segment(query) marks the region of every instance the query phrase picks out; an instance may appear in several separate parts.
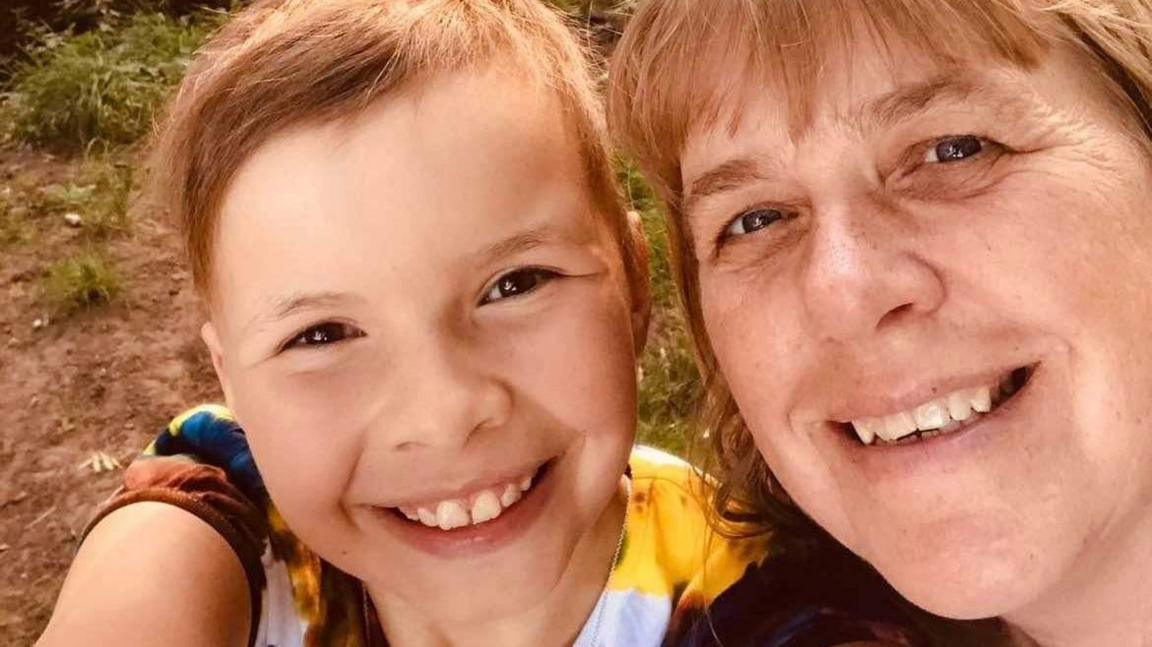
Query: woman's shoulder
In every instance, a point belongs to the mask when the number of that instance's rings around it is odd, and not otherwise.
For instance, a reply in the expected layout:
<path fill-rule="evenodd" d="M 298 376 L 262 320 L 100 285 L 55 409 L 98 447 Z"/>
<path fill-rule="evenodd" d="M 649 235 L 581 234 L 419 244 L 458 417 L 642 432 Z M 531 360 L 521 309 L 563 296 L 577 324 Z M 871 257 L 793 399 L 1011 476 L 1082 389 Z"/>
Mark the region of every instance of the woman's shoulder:
<path fill-rule="evenodd" d="M 806 554 L 778 552 L 755 564 L 749 564 L 741 575 L 708 604 L 683 609 L 667 644 L 679 647 L 701 647 L 730 644 L 752 647 L 827 646 L 857 643 L 918 647 L 930 644 L 916 625 L 906 604 L 871 568 L 844 550 L 831 548 Z"/>

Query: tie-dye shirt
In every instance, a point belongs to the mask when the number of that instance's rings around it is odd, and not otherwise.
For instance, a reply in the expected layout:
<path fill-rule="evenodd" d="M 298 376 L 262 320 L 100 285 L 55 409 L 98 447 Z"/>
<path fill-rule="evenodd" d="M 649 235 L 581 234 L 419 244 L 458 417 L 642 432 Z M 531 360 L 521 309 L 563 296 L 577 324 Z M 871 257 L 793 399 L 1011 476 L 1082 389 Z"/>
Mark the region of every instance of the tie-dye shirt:
<path fill-rule="evenodd" d="M 812 593 L 835 580 L 823 576 L 805 593 L 790 589 L 785 574 L 797 571 L 769 554 L 769 539 L 727 540 L 710 531 L 701 503 L 703 482 L 686 462 L 654 449 L 636 446 L 628 462 L 632 486 L 622 550 L 605 589 L 574 647 L 699 647 L 715 645 L 730 647 L 820 647 L 852 641 L 881 640 L 893 645 L 919 646 L 925 644 L 900 622 L 901 616 L 880 602 L 854 606 L 853 600 L 875 600 L 872 590 L 850 590 L 846 596 Z M 114 510 L 137 501 L 162 501 L 181 507 L 206 521 L 227 540 L 243 564 L 250 586 L 253 614 L 249 644 L 258 647 L 385 647 L 387 643 L 362 583 L 319 558 L 292 533 L 267 495 L 242 431 L 227 408 L 210 405 L 193 409 L 174 419 L 125 472 L 124 485 L 103 507 L 88 528 Z"/>

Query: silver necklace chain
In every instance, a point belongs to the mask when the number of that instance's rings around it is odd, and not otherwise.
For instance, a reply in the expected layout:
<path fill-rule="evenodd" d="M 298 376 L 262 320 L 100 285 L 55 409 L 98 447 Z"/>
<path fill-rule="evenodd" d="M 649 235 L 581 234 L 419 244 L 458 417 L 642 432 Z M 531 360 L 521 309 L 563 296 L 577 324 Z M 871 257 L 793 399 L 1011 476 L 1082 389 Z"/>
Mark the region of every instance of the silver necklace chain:
<path fill-rule="evenodd" d="M 604 590 L 597 601 L 597 609 L 590 641 L 591 647 L 600 647 L 599 638 L 607 605 L 607 588 L 610 583 L 621 555 L 627 531 L 630 505 L 632 497 L 632 484 L 630 478 L 625 478 L 626 497 L 625 504 L 625 512 Z M 364 629 L 366 642 L 370 645 L 374 644 L 375 635 L 371 630 L 372 625 L 370 621 L 371 608 L 370 601 L 366 586 L 361 582 Z"/>
<path fill-rule="evenodd" d="M 625 513 L 607 580 L 605 584 L 605 589 L 598 600 L 596 616 L 590 642 L 591 647 L 600 647 L 599 638 L 607 605 L 607 592 L 620 557 L 626 536 L 630 505 L 632 497 L 632 486 L 631 479 L 626 477 L 625 482 L 626 490 Z"/>

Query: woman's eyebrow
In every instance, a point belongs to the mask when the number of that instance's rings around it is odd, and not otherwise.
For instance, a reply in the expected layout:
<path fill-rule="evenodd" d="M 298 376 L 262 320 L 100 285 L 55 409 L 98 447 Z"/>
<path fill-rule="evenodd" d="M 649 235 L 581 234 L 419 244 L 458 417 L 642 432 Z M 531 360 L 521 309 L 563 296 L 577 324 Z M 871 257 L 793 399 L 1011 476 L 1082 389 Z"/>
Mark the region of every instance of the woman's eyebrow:
<path fill-rule="evenodd" d="M 987 78 L 965 69 L 950 67 L 925 80 L 906 83 L 863 104 L 851 118 L 851 123 L 861 131 L 890 127 L 941 106 L 960 104 L 969 107 L 980 107 L 990 109 L 996 114 L 1020 116 L 1034 110 L 1036 103 L 1033 96 L 1018 89 L 1010 90 L 993 78 Z"/>
<path fill-rule="evenodd" d="M 906 83 L 862 104 L 846 118 L 859 131 L 889 127 L 928 111 L 942 104 L 975 104 L 992 106 L 998 113 L 1020 114 L 1034 103 L 1018 93 L 1006 93 L 962 70 L 949 68 L 925 80 Z M 727 160 L 700 175 L 692 181 L 684 199 L 683 213 L 689 216 L 703 199 L 737 189 L 750 181 L 767 179 L 772 171 L 764 168 L 766 162 L 745 156 Z"/>
<path fill-rule="evenodd" d="M 691 182 L 690 188 L 685 198 L 683 210 L 684 214 L 690 214 L 700 201 L 708 197 L 736 189 L 753 180 L 765 179 L 766 175 L 761 169 L 759 164 L 755 159 L 741 157 L 730 159 L 701 174 Z"/>
<path fill-rule="evenodd" d="M 855 117 L 854 122 L 858 124 L 866 124 L 873 127 L 885 127 L 897 124 L 943 103 L 962 103 L 970 100 L 975 93 L 988 87 L 961 73 L 953 70 L 926 80 L 902 85 L 864 104 Z"/>

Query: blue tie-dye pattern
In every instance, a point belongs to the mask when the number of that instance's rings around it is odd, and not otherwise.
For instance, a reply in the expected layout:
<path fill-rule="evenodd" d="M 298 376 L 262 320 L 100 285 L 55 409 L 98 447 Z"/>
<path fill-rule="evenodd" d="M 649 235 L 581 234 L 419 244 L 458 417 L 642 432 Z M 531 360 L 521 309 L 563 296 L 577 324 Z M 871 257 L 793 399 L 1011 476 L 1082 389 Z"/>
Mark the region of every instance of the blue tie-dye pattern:
<path fill-rule="evenodd" d="M 210 411 L 204 410 L 193 414 L 182 423 L 176 435 L 167 428 L 157 436 L 151 448 L 157 456 L 174 456 L 184 454 L 195 456 L 198 461 L 223 469 L 234 484 L 253 501 L 267 501 L 267 493 L 243 431 L 236 422 L 216 415 Z"/>

